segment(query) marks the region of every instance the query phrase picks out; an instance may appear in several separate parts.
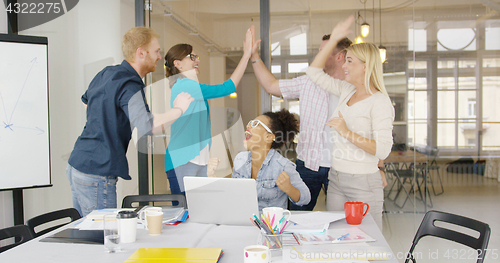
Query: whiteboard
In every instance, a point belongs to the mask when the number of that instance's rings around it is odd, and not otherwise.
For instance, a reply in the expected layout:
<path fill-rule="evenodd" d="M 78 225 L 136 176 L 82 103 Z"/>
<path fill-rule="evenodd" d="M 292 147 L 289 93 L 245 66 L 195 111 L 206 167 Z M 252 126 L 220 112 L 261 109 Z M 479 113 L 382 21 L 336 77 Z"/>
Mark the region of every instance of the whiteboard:
<path fill-rule="evenodd" d="M 50 167 L 48 89 L 48 43 L 46 37 L 35 37 L 0 34 L 0 153 L 0 190 L 6 190 L 48 186 L 51 184 Z"/>

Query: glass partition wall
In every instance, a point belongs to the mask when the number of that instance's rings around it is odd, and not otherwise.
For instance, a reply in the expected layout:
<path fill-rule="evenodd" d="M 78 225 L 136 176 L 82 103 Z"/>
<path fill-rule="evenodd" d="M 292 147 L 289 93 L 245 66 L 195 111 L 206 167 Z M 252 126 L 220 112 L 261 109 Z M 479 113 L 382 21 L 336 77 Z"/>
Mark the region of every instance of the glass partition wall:
<path fill-rule="evenodd" d="M 408 1 L 364 0 L 344 1 L 310 0 L 274 1 L 270 2 L 270 37 L 271 71 L 277 79 L 288 79 L 301 76 L 315 56 L 325 34 L 329 34 L 336 23 L 350 15 L 355 16 L 354 34 L 348 37 L 352 40 L 361 35 L 360 25 L 366 22 L 370 25 L 369 34 L 361 39 L 386 48 L 387 58 L 384 64 L 384 80 L 395 110 L 393 151 L 386 161 L 388 184 L 385 190 L 384 234 L 395 253 L 406 252 L 425 212 L 432 209 L 464 215 L 489 223 L 493 230 L 499 225 L 488 209 L 499 197 L 500 147 L 500 73 L 500 20 L 498 2 L 481 0 L 412 0 Z M 247 28 L 255 24 L 257 38 L 260 38 L 260 13 L 259 1 L 191 0 L 178 1 L 152 0 L 146 13 L 147 24 L 161 34 L 162 57 L 172 45 L 189 42 L 200 57 L 199 83 L 220 84 L 230 76 L 242 55 L 242 42 Z M 242 148 L 244 124 L 260 114 L 260 89 L 250 63 L 235 95 L 210 101 L 211 108 L 221 108 L 220 116 L 212 118 L 212 127 L 221 125 L 229 131 L 215 133 L 211 156 L 223 159 L 216 176 L 231 175 L 232 160 Z M 165 147 L 169 141 L 169 131 L 150 140 L 150 159 L 151 193 L 170 193 L 163 162 Z M 150 78 L 153 84 L 148 87 L 148 99 L 154 113 L 170 108 L 170 89 L 164 79 L 163 63 L 158 63 L 157 70 Z M 301 101 L 272 97 L 272 111 L 287 108 L 298 115 Z M 289 144 L 283 150 L 284 155 L 293 160 L 296 156 L 293 152 L 297 144 Z M 316 210 L 324 210 L 325 196 L 321 195 Z M 498 235 L 490 239 L 490 247 L 500 245 Z M 440 254 L 440 262 L 448 260 L 444 254 Z"/>

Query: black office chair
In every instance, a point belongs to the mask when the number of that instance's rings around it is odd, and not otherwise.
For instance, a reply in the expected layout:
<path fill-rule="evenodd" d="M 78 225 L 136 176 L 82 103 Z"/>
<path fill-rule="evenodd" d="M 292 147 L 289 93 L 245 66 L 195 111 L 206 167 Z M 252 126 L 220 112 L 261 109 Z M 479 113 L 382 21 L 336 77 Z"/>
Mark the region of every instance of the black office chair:
<path fill-rule="evenodd" d="M 77 210 L 73 208 L 64 209 L 40 215 L 30 219 L 27 221 L 27 225 L 32 232 L 34 237 L 37 237 L 63 226 L 70 222 L 77 220 L 81 218 L 81 216 Z M 62 219 L 66 219 L 67 218 L 71 219 L 66 223 L 56 225 L 37 232 L 36 233 L 35 228 L 41 225 L 54 221 Z"/>
<path fill-rule="evenodd" d="M 132 195 L 124 197 L 123 201 L 122 202 L 122 208 L 133 208 L 132 204 L 134 203 L 143 202 L 141 203 L 148 202 L 161 202 L 172 201 L 173 206 L 177 206 L 187 208 L 187 204 L 185 196 L 181 194 L 160 194 L 156 195 Z M 178 204 L 177 205 L 173 202 L 178 202 Z"/>
<path fill-rule="evenodd" d="M 0 241 L 10 238 L 15 238 L 15 243 L 0 247 L 0 253 L 30 240 L 34 237 L 28 226 L 24 225 L 16 225 L 16 226 L 0 229 Z"/>
<path fill-rule="evenodd" d="M 456 242 L 470 247 L 479 252 L 478 255 L 477 263 L 482 263 L 485 257 L 486 249 L 489 241 L 490 233 L 490 228 L 488 224 L 469 218 L 458 215 L 436 211 L 428 211 L 426 214 L 415 236 L 411 247 L 408 254 L 409 258 L 406 259 L 405 263 L 407 263 L 411 260 L 416 263 L 415 259 L 412 255 L 415 247 L 421 238 L 428 236 L 432 236 Z M 458 232 L 454 230 L 439 227 L 435 225 L 435 221 L 439 221 L 460 226 L 474 230 L 479 232 L 479 237 L 475 238 L 466 234 Z"/>

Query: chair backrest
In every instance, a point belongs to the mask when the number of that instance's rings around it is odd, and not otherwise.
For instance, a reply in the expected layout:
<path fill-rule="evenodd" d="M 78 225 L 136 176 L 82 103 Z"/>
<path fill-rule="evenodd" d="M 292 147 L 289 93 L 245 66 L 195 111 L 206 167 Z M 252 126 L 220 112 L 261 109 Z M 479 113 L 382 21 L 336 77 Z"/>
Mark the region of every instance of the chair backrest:
<path fill-rule="evenodd" d="M 43 214 L 30 219 L 27 221 L 27 225 L 32 232 L 34 237 L 37 237 L 49 232 L 62 226 L 68 223 L 61 224 L 47 228 L 43 230 L 36 232 L 35 227 L 57 220 L 61 219 L 70 218 L 70 222 L 77 220 L 81 218 L 81 216 L 77 210 L 73 208 L 64 209 Z"/>
<path fill-rule="evenodd" d="M 490 233 L 490 228 L 488 224 L 469 218 L 458 215 L 437 211 L 428 211 L 426 214 L 415 236 L 408 255 L 412 255 L 414 248 L 421 238 L 428 236 L 433 236 L 456 242 L 470 247 L 478 251 L 478 257 L 477 262 L 480 263 L 484 261 L 487 246 L 489 241 Z M 479 232 L 479 237 L 477 238 L 468 235 L 457 231 L 440 227 L 435 225 L 435 221 L 439 221 L 471 229 Z M 408 258 L 405 262 L 409 262 Z"/>
<path fill-rule="evenodd" d="M 141 202 L 152 202 L 173 201 L 177 201 L 178 203 L 179 204 L 175 206 L 181 206 L 185 208 L 187 208 L 187 204 L 185 196 L 181 194 L 161 194 L 157 195 L 132 195 L 124 197 L 123 201 L 122 202 L 122 208 L 132 208 L 132 204 L 134 203 Z"/>
<path fill-rule="evenodd" d="M 0 241 L 10 238 L 15 238 L 15 243 L 0 247 L 0 253 L 32 239 L 33 237 L 32 233 L 28 227 L 29 226 L 23 225 L 16 225 L 16 226 L 0 229 Z"/>
<path fill-rule="evenodd" d="M 429 156 L 432 157 L 431 164 L 436 164 L 438 155 L 439 155 L 439 149 L 435 147 L 433 147 L 430 151 L 430 152 Z"/>

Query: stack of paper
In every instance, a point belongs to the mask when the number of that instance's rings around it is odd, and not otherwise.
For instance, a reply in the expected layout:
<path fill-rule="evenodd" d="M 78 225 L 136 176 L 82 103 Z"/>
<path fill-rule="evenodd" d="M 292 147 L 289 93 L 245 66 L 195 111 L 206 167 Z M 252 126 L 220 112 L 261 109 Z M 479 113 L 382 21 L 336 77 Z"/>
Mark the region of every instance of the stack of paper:
<path fill-rule="evenodd" d="M 187 219 L 188 215 L 188 211 L 186 210 L 182 207 L 172 207 L 166 206 L 168 207 L 162 207 L 163 217 L 163 224 L 177 225 L 181 222 L 183 222 Z M 143 206 L 136 214 L 140 215 L 142 211 L 152 206 Z M 141 224 L 140 221 L 139 224 Z"/>
<path fill-rule="evenodd" d="M 287 233 L 294 233 L 301 232 L 318 233 L 325 232 L 329 228 L 329 224 L 332 222 L 343 219 L 345 218 L 345 214 L 332 213 L 317 211 L 316 212 L 296 214 L 292 214 L 289 220 L 290 222 L 284 232 Z"/>
<path fill-rule="evenodd" d="M 95 210 L 88 214 L 82 222 L 78 223 L 75 227 L 81 230 L 103 230 L 103 219 L 104 215 L 116 214 L 120 211 L 127 210 L 135 210 L 138 208 L 120 208 L 118 209 L 105 209 Z M 163 224 L 176 225 L 185 221 L 188 217 L 188 211 L 181 207 L 182 208 L 163 207 L 162 210 L 164 214 L 163 219 Z M 139 219 L 138 221 L 137 228 L 144 229 L 144 226 Z M 141 210 L 149 206 L 145 206 L 138 211 L 138 215 Z"/>
<path fill-rule="evenodd" d="M 158 262 L 163 262 L 167 263 L 174 262 L 202 262 L 211 263 L 209 262 L 217 263 L 222 256 L 223 252 L 222 248 L 140 248 L 133 253 L 124 263 L 135 263 Z"/>
<path fill-rule="evenodd" d="M 372 242 L 376 241 L 376 240 L 357 227 L 342 229 L 330 229 L 325 232 L 327 233 L 321 233 L 317 234 L 313 233 L 293 233 L 298 242 L 302 245 L 311 244 L 316 244 L 339 243 L 347 243 L 368 242 Z"/>
<path fill-rule="evenodd" d="M 75 228 L 82 230 L 102 230 L 103 228 L 103 221 L 104 215 L 111 215 L 115 214 L 116 215 L 119 211 L 126 210 L 135 210 L 135 208 L 115 208 L 113 209 L 104 209 L 94 210 L 85 217 L 84 220 L 75 225 Z"/>
<path fill-rule="evenodd" d="M 357 262 L 363 262 L 383 260 L 388 260 L 395 257 L 394 256 L 388 247 L 374 246 L 370 246 L 365 243 L 354 243 L 352 244 L 341 244 L 333 246 L 331 244 L 327 245 L 301 246 L 296 246 L 289 248 L 283 249 L 283 262 L 302 262 L 300 261 L 309 262 L 350 262 L 348 263 Z"/>

